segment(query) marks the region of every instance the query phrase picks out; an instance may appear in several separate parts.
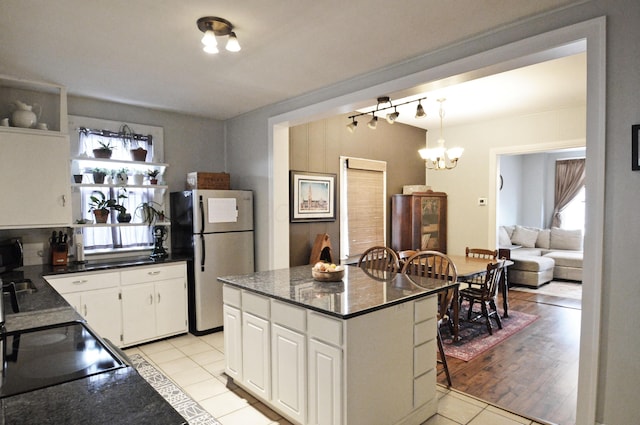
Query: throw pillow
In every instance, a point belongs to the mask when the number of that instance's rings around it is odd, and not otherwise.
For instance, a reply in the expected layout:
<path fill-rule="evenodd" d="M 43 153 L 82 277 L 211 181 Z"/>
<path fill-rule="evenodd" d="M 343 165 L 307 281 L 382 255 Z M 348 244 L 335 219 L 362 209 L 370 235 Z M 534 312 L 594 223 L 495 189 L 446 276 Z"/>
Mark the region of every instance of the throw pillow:
<path fill-rule="evenodd" d="M 535 247 L 539 248 L 548 249 L 550 248 L 550 240 L 551 230 L 549 229 L 541 229 L 538 234 Z"/>
<path fill-rule="evenodd" d="M 560 249 L 581 251 L 583 248 L 583 241 L 582 232 L 580 229 L 574 230 L 569 230 L 552 227 L 551 229 L 550 242 L 550 249 Z"/>
<path fill-rule="evenodd" d="M 503 226 L 507 233 L 510 239 L 512 238 L 513 234 L 514 231 L 516 226 L 515 225 L 511 225 L 509 226 Z"/>
<path fill-rule="evenodd" d="M 500 226 L 499 229 L 499 246 L 508 246 L 512 245 L 512 243 L 506 229 L 502 226 Z"/>
<path fill-rule="evenodd" d="M 535 247 L 536 240 L 537 240 L 538 230 L 528 229 L 518 225 L 515 229 L 511 238 L 512 243 L 524 247 L 531 248 Z"/>

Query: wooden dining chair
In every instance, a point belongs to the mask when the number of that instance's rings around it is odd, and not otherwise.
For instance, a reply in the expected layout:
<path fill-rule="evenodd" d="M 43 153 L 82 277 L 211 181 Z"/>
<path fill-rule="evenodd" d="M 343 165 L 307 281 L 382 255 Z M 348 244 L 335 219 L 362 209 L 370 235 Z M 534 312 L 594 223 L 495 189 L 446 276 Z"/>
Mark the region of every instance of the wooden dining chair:
<path fill-rule="evenodd" d="M 498 250 L 492 250 L 480 248 L 472 248 L 466 247 L 465 252 L 465 256 L 470 258 L 474 258 L 490 260 L 496 260 L 498 257 Z M 484 274 L 476 275 L 469 278 L 460 278 L 459 280 L 466 283 L 471 286 L 479 287 L 484 284 L 485 279 Z"/>
<path fill-rule="evenodd" d="M 408 258 L 402 268 L 401 273 L 427 277 L 449 281 L 453 282 L 457 281 L 457 270 L 452 260 L 446 255 L 436 251 L 419 251 Z M 437 342 L 439 354 L 438 364 L 442 365 L 446 376 L 448 385 L 452 385 L 451 376 L 448 367 L 440 330 L 441 325 L 445 323 L 453 330 L 453 325 L 451 313 L 451 308 L 452 302 L 458 303 L 458 300 L 454 300 L 456 290 L 451 288 L 444 291 L 438 292 L 437 333 Z"/>
<path fill-rule="evenodd" d="M 496 263 L 491 263 L 487 265 L 487 270 L 484 276 L 484 283 L 478 287 L 472 286 L 460 290 L 460 307 L 465 299 L 469 301 L 469 307 L 467 315 L 467 319 L 471 322 L 473 313 L 473 306 L 476 301 L 480 302 L 481 311 L 473 320 L 483 316 L 486 320 L 486 327 L 491 336 L 493 333 L 491 319 L 495 319 L 498 328 L 502 330 L 502 325 L 500 317 L 497 311 L 496 302 L 498 289 L 501 276 L 504 270 L 504 260 L 500 260 Z"/>
<path fill-rule="evenodd" d="M 395 251 L 390 248 L 383 246 L 373 246 L 375 247 L 368 248 L 361 256 L 357 264 L 360 267 L 365 269 L 383 271 L 399 272 L 400 268 L 399 259 Z"/>

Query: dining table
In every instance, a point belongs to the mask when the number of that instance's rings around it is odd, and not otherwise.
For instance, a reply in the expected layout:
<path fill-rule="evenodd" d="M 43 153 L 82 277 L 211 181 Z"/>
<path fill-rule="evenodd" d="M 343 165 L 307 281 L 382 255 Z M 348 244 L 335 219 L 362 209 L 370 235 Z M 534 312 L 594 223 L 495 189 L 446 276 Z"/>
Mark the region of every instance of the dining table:
<path fill-rule="evenodd" d="M 471 257 L 464 255 L 452 255 L 446 254 L 456 266 L 458 280 L 463 282 L 472 280 L 474 278 L 486 274 L 487 265 L 497 263 L 499 259 L 486 259 Z M 500 280 L 500 288 L 503 299 L 503 317 L 508 317 L 508 281 L 505 273 L 503 273 Z M 504 262 L 504 267 L 508 267 L 514 264 L 513 261 L 505 259 Z"/>

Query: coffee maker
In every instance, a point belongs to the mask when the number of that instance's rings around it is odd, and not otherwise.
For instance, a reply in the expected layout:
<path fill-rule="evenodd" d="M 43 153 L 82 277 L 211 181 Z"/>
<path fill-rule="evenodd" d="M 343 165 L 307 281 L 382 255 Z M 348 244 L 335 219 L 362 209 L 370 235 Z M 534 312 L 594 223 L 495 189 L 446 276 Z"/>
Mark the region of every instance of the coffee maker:
<path fill-rule="evenodd" d="M 165 259 L 168 255 L 163 245 L 165 240 L 167 239 L 167 232 L 165 226 L 153 226 L 154 247 L 150 256 L 152 260 L 156 261 Z"/>

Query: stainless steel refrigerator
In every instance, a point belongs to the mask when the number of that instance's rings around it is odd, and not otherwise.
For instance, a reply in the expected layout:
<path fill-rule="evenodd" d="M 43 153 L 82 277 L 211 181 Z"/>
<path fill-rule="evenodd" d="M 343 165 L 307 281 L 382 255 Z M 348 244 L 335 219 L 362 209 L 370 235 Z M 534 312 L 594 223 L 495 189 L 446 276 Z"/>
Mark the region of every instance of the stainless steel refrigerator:
<path fill-rule="evenodd" d="M 221 330 L 223 325 L 222 302 L 222 284 L 216 279 L 220 276 L 251 273 L 254 269 L 253 195 L 252 191 L 228 190 L 191 190 L 193 191 L 172 192 L 170 196 L 171 214 L 171 245 L 172 255 L 179 257 L 183 256 L 187 257 L 189 265 L 188 269 L 189 331 L 197 336 Z"/>

